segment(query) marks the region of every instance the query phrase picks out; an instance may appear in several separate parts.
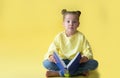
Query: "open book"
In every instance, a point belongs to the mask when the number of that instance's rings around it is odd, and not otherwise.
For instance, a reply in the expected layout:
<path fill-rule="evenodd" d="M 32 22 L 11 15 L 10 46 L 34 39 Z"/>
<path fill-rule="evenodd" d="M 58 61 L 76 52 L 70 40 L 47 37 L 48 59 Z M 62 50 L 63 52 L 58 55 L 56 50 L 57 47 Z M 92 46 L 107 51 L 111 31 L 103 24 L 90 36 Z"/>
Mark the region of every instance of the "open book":
<path fill-rule="evenodd" d="M 67 66 L 58 54 L 59 53 L 55 52 L 53 54 L 56 61 L 56 64 L 62 72 L 63 71 L 67 70 L 69 73 L 70 75 L 71 73 L 71 75 L 75 73 L 75 72 L 78 68 L 80 64 L 81 55 L 80 52 L 77 53 L 74 58 L 70 61 L 68 65 Z M 65 72 L 64 71 L 64 73 L 65 73 Z"/>

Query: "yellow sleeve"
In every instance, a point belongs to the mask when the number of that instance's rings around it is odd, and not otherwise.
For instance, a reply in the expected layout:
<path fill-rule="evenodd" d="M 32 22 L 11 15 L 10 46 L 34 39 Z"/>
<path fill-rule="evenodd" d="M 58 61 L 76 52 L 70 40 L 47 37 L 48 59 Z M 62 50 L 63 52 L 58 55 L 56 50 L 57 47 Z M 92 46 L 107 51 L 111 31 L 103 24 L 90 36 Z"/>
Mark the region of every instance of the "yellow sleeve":
<path fill-rule="evenodd" d="M 85 56 L 89 59 L 93 59 L 93 54 L 92 53 L 91 46 L 90 46 L 88 41 L 87 41 L 85 37 L 84 37 L 83 41 L 83 45 L 82 52 L 83 56 Z"/>
<path fill-rule="evenodd" d="M 59 42 L 58 38 L 59 40 L 58 36 L 56 36 L 52 43 L 50 45 L 48 49 L 48 51 L 45 56 L 44 59 L 48 59 L 50 55 L 54 54 L 52 53 L 54 52 L 58 52 L 59 50 L 59 44 L 58 46 Z"/>

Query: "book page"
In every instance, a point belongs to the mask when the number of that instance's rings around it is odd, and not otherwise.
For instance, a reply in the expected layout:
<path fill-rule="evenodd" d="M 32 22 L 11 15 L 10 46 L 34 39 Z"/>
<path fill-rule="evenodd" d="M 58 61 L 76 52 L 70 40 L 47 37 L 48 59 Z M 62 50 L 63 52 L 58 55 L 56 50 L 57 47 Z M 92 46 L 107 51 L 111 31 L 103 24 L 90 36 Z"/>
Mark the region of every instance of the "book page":
<path fill-rule="evenodd" d="M 78 52 L 75 57 L 71 60 L 67 66 L 68 69 L 69 67 L 74 61 L 78 56 L 80 53 Z"/>
<path fill-rule="evenodd" d="M 67 66 L 58 54 L 57 52 L 54 52 L 55 58 L 57 63 L 58 62 L 60 65 L 61 63 L 63 67 L 66 68 L 67 68 Z"/>

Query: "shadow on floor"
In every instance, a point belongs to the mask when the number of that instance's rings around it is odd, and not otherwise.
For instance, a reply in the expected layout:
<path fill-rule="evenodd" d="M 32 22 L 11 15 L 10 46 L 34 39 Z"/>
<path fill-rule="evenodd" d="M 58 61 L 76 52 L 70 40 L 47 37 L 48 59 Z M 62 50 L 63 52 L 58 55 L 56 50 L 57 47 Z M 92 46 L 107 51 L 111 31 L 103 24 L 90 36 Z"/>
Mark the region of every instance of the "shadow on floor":
<path fill-rule="evenodd" d="M 100 78 L 99 74 L 97 70 L 93 71 L 92 70 L 89 74 L 89 76 L 85 77 L 87 76 L 83 76 L 71 77 L 47 77 L 50 78 Z"/>

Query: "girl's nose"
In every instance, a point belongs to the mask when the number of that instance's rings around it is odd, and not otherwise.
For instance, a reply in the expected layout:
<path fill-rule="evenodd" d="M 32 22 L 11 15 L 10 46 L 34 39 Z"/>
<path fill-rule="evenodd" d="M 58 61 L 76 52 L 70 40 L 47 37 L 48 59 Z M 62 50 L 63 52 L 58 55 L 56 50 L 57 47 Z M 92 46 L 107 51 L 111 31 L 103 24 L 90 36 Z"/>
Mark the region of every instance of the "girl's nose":
<path fill-rule="evenodd" d="M 70 26 L 73 26 L 73 22 L 70 22 Z"/>

